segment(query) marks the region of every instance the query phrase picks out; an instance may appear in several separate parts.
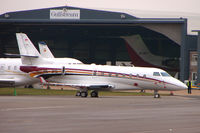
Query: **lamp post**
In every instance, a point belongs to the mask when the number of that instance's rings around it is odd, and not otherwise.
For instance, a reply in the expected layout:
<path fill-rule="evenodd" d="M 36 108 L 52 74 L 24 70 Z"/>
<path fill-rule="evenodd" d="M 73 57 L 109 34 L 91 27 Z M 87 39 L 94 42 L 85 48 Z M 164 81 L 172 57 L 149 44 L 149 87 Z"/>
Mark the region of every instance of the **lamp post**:
<path fill-rule="evenodd" d="M 197 32 L 198 33 L 197 46 L 197 52 L 198 56 L 196 57 L 198 57 L 197 62 L 197 83 L 200 83 L 200 30 L 192 30 L 192 32 Z"/>

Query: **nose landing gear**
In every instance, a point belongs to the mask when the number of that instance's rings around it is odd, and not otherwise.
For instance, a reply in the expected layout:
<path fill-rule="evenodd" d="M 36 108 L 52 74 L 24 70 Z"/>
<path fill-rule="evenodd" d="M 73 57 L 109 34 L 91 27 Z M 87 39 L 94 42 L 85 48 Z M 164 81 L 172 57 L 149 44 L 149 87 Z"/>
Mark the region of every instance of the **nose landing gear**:
<path fill-rule="evenodd" d="M 158 90 L 154 90 L 154 98 L 160 98 L 160 93 L 159 95 Z"/>

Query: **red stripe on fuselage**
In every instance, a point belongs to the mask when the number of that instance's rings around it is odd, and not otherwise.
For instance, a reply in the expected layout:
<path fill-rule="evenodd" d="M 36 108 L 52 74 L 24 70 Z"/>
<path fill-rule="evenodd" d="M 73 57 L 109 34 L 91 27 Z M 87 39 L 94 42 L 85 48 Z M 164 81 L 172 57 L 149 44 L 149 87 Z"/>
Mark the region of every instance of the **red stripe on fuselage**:
<path fill-rule="evenodd" d="M 46 70 L 59 70 L 61 69 L 55 68 L 46 68 L 34 66 L 20 66 L 20 70 L 27 73 L 35 71 Z"/>

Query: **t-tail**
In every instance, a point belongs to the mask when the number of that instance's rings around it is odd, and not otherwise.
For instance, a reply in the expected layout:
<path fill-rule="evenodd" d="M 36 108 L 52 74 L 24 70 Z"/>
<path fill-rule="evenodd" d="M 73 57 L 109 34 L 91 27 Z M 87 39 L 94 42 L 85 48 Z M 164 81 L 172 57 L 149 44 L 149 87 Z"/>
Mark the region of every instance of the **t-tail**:
<path fill-rule="evenodd" d="M 45 42 L 40 42 L 38 43 L 41 56 L 45 58 L 54 58 L 54 57 L 50 50 L 46 44 Z"/>
<path fill-rule="evenodd" d="M 22 33 L 16 33 L 16 36 L 18 45 L 21 58 L 22 62 L 22 64 L 29 65 L 35 65 L 47 63 L 49 62 L 45 61 L 38 51 L 33 44 L 26 34 Z"/>

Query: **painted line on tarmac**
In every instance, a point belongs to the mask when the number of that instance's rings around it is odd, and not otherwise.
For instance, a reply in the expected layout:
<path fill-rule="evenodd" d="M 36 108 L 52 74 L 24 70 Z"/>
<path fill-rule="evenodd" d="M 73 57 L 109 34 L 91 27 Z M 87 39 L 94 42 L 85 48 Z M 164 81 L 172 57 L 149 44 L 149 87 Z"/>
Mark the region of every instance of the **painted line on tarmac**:
<path fill-rule="evenodd" d="M 32 110 L 45 109 L 50 109 L 61 108 L 65 108 L 65 106 L 48 106 L 44 107 L 36 107 L 22 108 L 11 108 L 1 109 L 0 111 L 9 111 L 22 110 Z"/>

